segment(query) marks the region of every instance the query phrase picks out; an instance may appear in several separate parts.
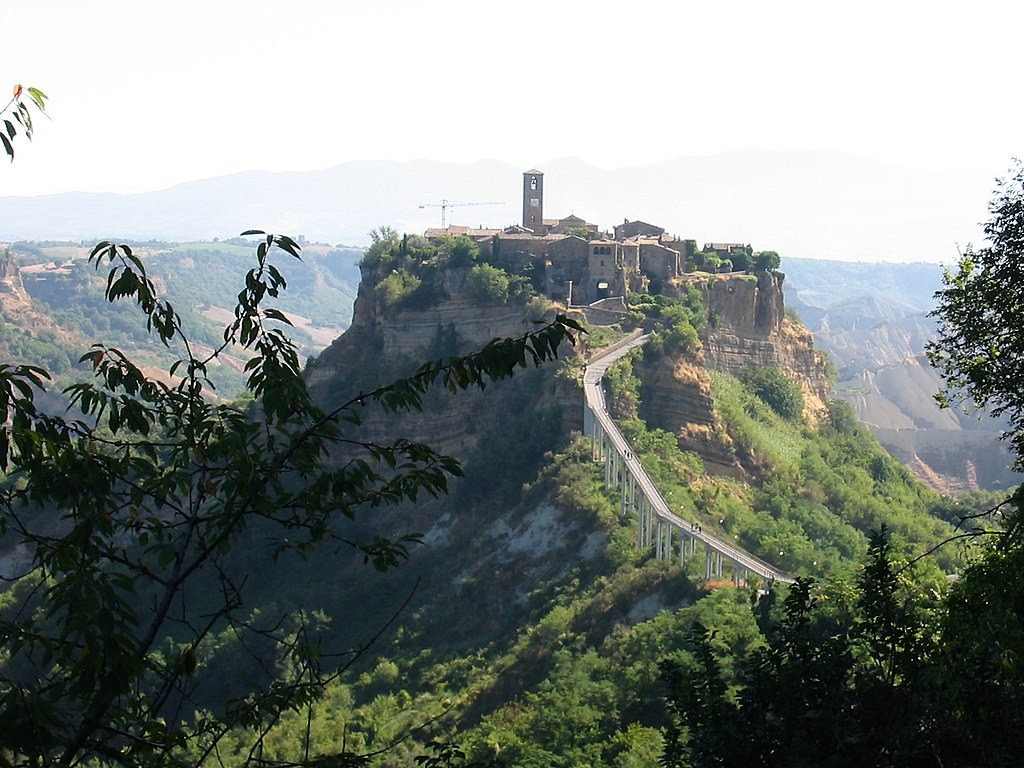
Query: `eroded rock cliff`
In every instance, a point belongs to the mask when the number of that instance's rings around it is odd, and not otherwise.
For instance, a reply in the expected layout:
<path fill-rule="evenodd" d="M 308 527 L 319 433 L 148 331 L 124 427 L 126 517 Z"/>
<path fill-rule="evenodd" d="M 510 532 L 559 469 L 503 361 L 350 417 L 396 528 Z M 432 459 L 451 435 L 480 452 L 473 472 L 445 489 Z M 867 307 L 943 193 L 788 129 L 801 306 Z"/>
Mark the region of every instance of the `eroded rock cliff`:
<path fill-rule="evenodd" d="M 737 454 L 727 436 L 717 427 L 709 371 L 718 371 L 739 377 L 748 368 L 770 367 L 779 369 L 800 386 L 804 394 L 806 419 L 813 424 L 825 407 L 830 387 L 824 356 L 814 348 L 811 333 L 785 316 L 783 275 L 768 272 L 755 275 L 716 276 L 693 279 L 688 282 L 702 291 L 710 319 L 701 333 L 701 348 L 688 358 L 660 357 L 645 363 L 643 373 L 645 414 L 649 421 L 676 434 L 683 448 L 698 453 L 710 470 L 743 477 L 750 468 L 744 468 L 745 457 Z"/>
<path fill-rule="evenodd" d="M 424 309 L 383 309 L 375 295 L 373 276 L 364 273 L 355 305 L 352 326 L 307 367 L 307 378 L 313 396 L 329 409 L 414 371 L 423 361 L 474 352 L 495 337 L 517 337 L 536 328 L 536 321 L 544 319 L 544 304 L 536 303 L 483 306 L 457 294 Z M 557 364 L 534 370 L 524 370 L 512 380 L 492 383 L 484 393 L 474 388 L 454 395 L 438 388 L 427 395 L 424 411 L 387 416 L 374 407 L 363 410 L 360 439 L 383 440 L 400 436 L 429 444 L 437 450 L 461 457 L 466 456 L 482 438 L 501 428 L 504 415 L 535 403 L 539 418 L 559 418 L 564 431 L 578 427 L 582 419 L 582 405 L 576 384 L 570 377 L 553 375 L 560 368 Z M 564 356 L 573 356 L 571 347 L 563 351 Z"/>
<path fill-rule="evenodd" d="M 654 424 L 676 433 L 683 448 L 698 453 L 712 470 L 741 476 L 749 473 L 716 420 L 708 370 L 738 375 L 748 368 L 767 366 L 780 369 L 804 390 L 807 417 L 813 421 L 824 406 L 829 386 L 823 358 L 814 348 L 809 331 L 785 317 L 782 275 L 766 272 L 758 275 L 703 276 L 688 279 L 701 290 L 710 318 L 701 335 L 702 348 L 693 356 L 660 356 L 643 365 L 645 416 Z M 518 336 L 534 327 L 540 305 L 481 306 L 457 294 L 426 309 L 382 309 L 373 289 L 375 276 L 363 274 L 351 328 L 308 367 L 308 380 L 315 397 L 330 408 L 413 370 L 423 360 L 471 352 L 496 336 Z M 489 387 L 487 392 L 462 392 L 454 399 L 447 393 L 433 393 L 424 412 L 387 417 L 367 408 L 361 434 L 375 440 L 399 435 L 428 443 L 442 451 L 464 457 L 488 435 L 499 433 L 508 414 L 536 408 L 539 420 L 557 418 L 562 433 L 581 428 L 582 404 L 577 382 L 553 365 Z"/>
<path fill-rule="evenodd" d="M 642 365 L 644 416 L 653 424 L 676 433 L 683 449 L 698 454 L 711 470 L 743 477 L 757 470 L 737 452 L 717 420 L 709 370 L 736 375 L 755 367 L 775 367 L 799 384 L 805 395 L 806 417 L 813 422 L 823 408 L 829 385 L 822 355 L 814 349 L 809 331 L 785 317 L 781 274 L 766 272 L 755 275 L 692 275 L 678 290 L 699 289 L 711 319 L 701 334 L 701 348 L 693 355 L 653 355 Z M 308 367 L 308 381 L 315 397 L 329 408 L 414 370 L 425 359 L 470 352 L 495 337 L 515 336 L 528 332 L 538 318 L 539 304 L 482 306 L 455 292 L 428 308 L 384 308 L 374 291 L 376 274 L 365 272 L 356 301 L 351 328 Z M 557 420 L 561 435 L 582 427 L 582 397 L 577 383 L 557 366 L 533 370 L 482 391 L 431 393 L 424 412 L 387 416 L 369 408 L 359 429 L 360 439 L 386 440 L 398 435 L 431 444 L 438 450 L 465 459 L 485 440 L 501 439 L 506 425 L 525 408 L 537 412 L 538 419 Z"/>

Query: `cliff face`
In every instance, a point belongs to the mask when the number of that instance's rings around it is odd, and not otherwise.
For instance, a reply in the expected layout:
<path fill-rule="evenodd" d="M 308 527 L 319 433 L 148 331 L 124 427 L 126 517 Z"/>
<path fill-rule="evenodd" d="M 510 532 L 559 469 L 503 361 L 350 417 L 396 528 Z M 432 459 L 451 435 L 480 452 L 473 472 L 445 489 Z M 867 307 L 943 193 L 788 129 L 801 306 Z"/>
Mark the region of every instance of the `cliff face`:
<path fill-rule="evenodd" d="M 661 358 L 643 366 L 645 413 L 649 421 L 676 434 L 683 449 L 698 453 L 710 470 L 737 476 L 746 474 L 742 457 L 737 457 L 727 437 L 717 429 L 708 371 L 718 371 L 738 376 L 751 367 L 772 367 L 780 370 L 800 385 L 805 397 L 805 417 L 813 422 L 824 408 L 830 386 L 823 355 L 814 349 L 811 333 L 785 317 L 782 274 L 762 273 L 758 275 L 721 276 L 693 283 L 702 291 L 710 320 L 701 333 L 702 348 L 690 359 Z"/>
<path fill-rule="evenodd" d="M 736 375 L 751 367 L 769 367 L 778 368 L 799 384 L 804 391 L 807 413 L 811 417 L 824 407 L 830 387 L 822 354 L 814 349 L 813 338 L 808 330 L 786 318 L 783 287 L 784 276 L 776 273 L 760 273 L 756 276 L 746 275 L 702 284 L 711 320 L 702 335 L 704 365 L 710 369 Z"/>
<path fill-rule="evenodd" d="M 717 428 L 708 370 L 716 370 L 736 375 L 751 367 L 767 366 L 779 368 L 804 389 L 807 415 L 812 419 L 823 408 L 829 385 L 821 355 L 814 350 L 810 333 L 785 318 L 781 275 L 769 274 L 722 276 L 697 281 L 712 320 L 702 332 L 702 349 L 690 359 L 664 356 L 643 366 L 645 414 L 652 423 L 676 433 L 683 448 L 698 453 L 712 470 L 741 476 L 746 473 L 727 438 Z M 373 292 L 374 276 L 363 274 L 351 328 L 308 367 L 308 380 L 315 397 L 329 408 L 411 371 L 423 360 L 471 352 L 496 336 L 517 336 L 530 330 L 536 317 L 523 305 L 481 307 L 457 295 L 428 309 L 382 310 Z M 454 400 L 446 392 L 432 393 L 424 412 L 387 417 L 367 408 L 361 435 L 380 440 L 398 435 L 428 443 L 442 451 L 465 457 L 488 433 L 501 429 L 503 417 L 513 408 L 558 408 L 563 431 L 580 428 L 582 408 L 578 386 L 566 377 L 553 375 L 550 365 L 540 370 L 521 372 L 513 380 L 488 387 L 488 392 L 462 392 Z"/>
<path fill-rule="evenodd" d="M 459 294 L 426 309 L 384 310 L 379 306 L 373 291 L 374 277 L 364 273 L 357 298 L 351 327 L 307 367 L 307 380 L 314 398 L 324 406 L 335 407 L 363 393 L 411 373 L 424 361 L 473 352 L 495 337 L 521 336 L 536 327 L 538 308 L 519 304 L 481 307 Z M 372 407 L 363 410 L 360 439 L 388 440 L 400 435 L 462 458 L 485 436 L 500 426 L 509 409 L 524 407 L 524 392 L 530 391 L 530 401 L 541 402 L 546 411 L 561 410 L 565 431 L 578 427 L 583 415 L 576 385 L 568 379 L 552 376 L 550 364 L 543 369 L 521 371 L 511 380 L 491 383 L 485 392 L 473 389 L 453 395 L 438 388 L 427 395 L 424 411 L 389 416 Z M 569 347 L 560 356 L 573 355 Z"/>

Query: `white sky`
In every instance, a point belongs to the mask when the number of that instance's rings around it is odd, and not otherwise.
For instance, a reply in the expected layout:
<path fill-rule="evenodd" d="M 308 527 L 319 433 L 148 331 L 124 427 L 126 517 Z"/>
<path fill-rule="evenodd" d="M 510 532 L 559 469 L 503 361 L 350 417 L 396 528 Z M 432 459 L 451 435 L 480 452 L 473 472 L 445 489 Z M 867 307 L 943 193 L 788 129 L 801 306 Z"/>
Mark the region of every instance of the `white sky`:
<path fill-rule="evenodd" d="M 38 194 L 71 190 L 137 192 L 244 170 L 312 170 L 360 159 L 471 161 L 493 158 L 532 168 L 556 157 L 578 157 L 604 169 L 751 147 L 771 149 L 837 149 L 914 166 L 1002 175 L 1020 147 L 1024 121 L 1020 61 L 1024 4 L 1009 0 L 814 2 L 726 0 L 539 1 L 431 0 L 177 0 L 159 3 L 140 0 L 33 0 L 3 4 L 0 51 L 0 95 L 19 82 L 48 92 L 52 120 L 39 119 L 34 143 L 17 142 L 15 163 L 0 172 L 0 195 Z"/>

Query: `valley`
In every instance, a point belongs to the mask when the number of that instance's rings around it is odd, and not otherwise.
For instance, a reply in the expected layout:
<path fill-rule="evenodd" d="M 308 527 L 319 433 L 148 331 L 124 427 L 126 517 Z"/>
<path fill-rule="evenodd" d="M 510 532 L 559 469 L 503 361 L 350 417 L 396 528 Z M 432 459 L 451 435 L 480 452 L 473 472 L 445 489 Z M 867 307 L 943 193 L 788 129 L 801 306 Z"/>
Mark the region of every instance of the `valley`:
<path fill-rule="evenodd" d="M 613 276 L 601 271 L 603 251 L 577 256 L 568 242 L 565 265 L 545 264 L 503 244 L 488 251 L 463 234 L 433 240 L 379 230 L 377 240 L 364 254 L 308 243 L 302 263 L 277 252 L 289 289 L 274 304 L 299 319 L 287 332 L 293 333 L 301 350 L 303 380 L 318 407 L 351 414 L 314 471 L 360 471 L 367 445 L 373 458 L 366 466 L 414 466 L 388 459 L 391 440 L 422 441 L 459 462 L 447 492 L 414 498 L 387 493 L 385 503 L 365 502 L 331 519 L 328 544 L 300 544 L 288 522 L 282 532 L 274 518 L 258 519 L 217 560 L 190 593 L 194 609 L 210 612 L 213 595 L 243 583 L 246 595 L 193 643 L 196 682 L 182 688 L 183 703 L 196 711 L 229 712 L 222 702 L 265 690 L 270 695 L 286 669 L 291 635 L 275 634 L 296 621 L 314 637 L 317 654 L 346 660 L 340 673 L 326 671 L 313 702 L 273 715 L 258 739 L 264 760 L 294 762 L 298 754 L 368 754 L 366 765 L 407 766 L 441 744 L 458 742 L 469 760 L 484 765 L 656 765 L 673 738 L 667 659 L 692 666 L 696 627 L 713 627 L 717 653 L 754 653 L 772 638 L 750 604 L 773 581 L 831 585 L 857 581 L 860 565 L 877 551 L 872 532 L 886 530 L 893 558 L 919 588 L 940 595 L 948 588 L 948 575 L 964 569 L 964 551 L 934 545 L 955 535 L 961 518 L 984 511 L 999 493 L 967 495 L 958 500 L 927 488 L 877 444 L 855 410 L 859 342 L 880 374 L 867 383 L 881 382 L 891 360 L 927 337 L 898 330 L 904 317 L 876 298 L 835 305 L 808 275 L 785 276 L 770 251 L 698 251 L 685 243 L 635 243 L 638 267 L 654 253 L 655 272 Z M 169 383 L 167 353 L 147 333 L 132 332 L 132 306 L 103 307 L 103 280 L 63 244 L 14 246 L 0 294 L 5 327 L 24 327 L 33 345 L 11 348 L 11 359 L 31 360 L 34 349 L 57 350 L 105 334 L 142 362 L 144 375 Z M 413 376 L 424 359 L 460 360 L 493 338 L 517 338 L 561 311 L 585 331 L 555 359 L 466 391 L 425 388 L 418 408 L 381 409 L 370 393 L 392 380 Z M 135 245 L 137 254 L 153 264 L 153 282 L 173 295 L 203 354 L 217 347 L 217 324 L 231 323 L 233 284 L 238 282 L 253 246 L 243 242 Z M 603 401 L 624 442 L 616 451 L 655 485 L 675 531 L 645 515 L 642 501 L 624 513 L 623 498 L 632 491 L 615 464 L 595 461 L 594 423 L 585 416 L 581 381 L 588 360 L 638 334 L 649 334 L 649 343 L 624 355 L 604 376 Z M 228 346 L 208 370 L 226 393 L 244 384 L 244 357 Z M 221 765 L 244 765 L 247 728 L 239 723 L 219 735 Z M 556 297 L 602 291 L 617 279 L 634 286 L 627 298 L 560 304 Z M 909 403 L 876 386 L 876 402 L 892 398 L 915 427 L 932 425 Z M 801 318 L 786 310 L 791 283 L 824 307 L 797 300 Z M 732 259 L 763 258 L 765 267 L 730 272 Z M 203 749 L 199 731 L 179 755 L 190 760 Z M 835 374 L 815 342 L 832 339 Z M 66 351 L 62 382 L 82 374 Z M 617 248 L 616 240 L 583 241 L 582 249 Z M 671 252 L 705 263 L 683 271 Z M 256 651 L 255 637 L 285 643 Z M 359 286 L 345 282 L 358 258 Z M 566 276 L 576 286 L 567 293 L 556 282 Z M 964 489 L 983 478 L 964 473 Z M 834 374 L 843 400 L 831 399 Z M 949 478 L 931 466 L 937 486 Z M 713 541 L 723 558 L 702 547 Z"/>

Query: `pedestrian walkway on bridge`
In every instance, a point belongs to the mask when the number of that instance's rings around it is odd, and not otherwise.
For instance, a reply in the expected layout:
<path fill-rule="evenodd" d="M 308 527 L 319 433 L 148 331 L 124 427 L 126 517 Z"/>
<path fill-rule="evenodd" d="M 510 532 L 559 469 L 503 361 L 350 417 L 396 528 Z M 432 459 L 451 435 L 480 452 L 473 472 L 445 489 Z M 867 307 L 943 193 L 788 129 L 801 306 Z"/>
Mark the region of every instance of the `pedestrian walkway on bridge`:
<path fill-rule="evenodd" d="M 584 433 L 591 442 L 593 458 L 605 464 L 605 485 L 620 490 L 621 514 L 632 516 L 636 519 L 638 548 L 654 548 L 657 559 L 681 562 L 703 549 L 705 556 L 705 578 L 710 581 L 723 578 L 727 565 L 735 584 L 745 583 L 752 572 L 766 581 L 794 582 L 791 577 L 767 563 L 725 541 L 703 531 L 698 522 L 685 520 L 671 510 L 607 412 L 601 382 L 608 368 L 635 348 L 644 344 L 650 336 L 638 331 L 628 338 L 615 344 L 591 358 L 584 372 Z"/>

